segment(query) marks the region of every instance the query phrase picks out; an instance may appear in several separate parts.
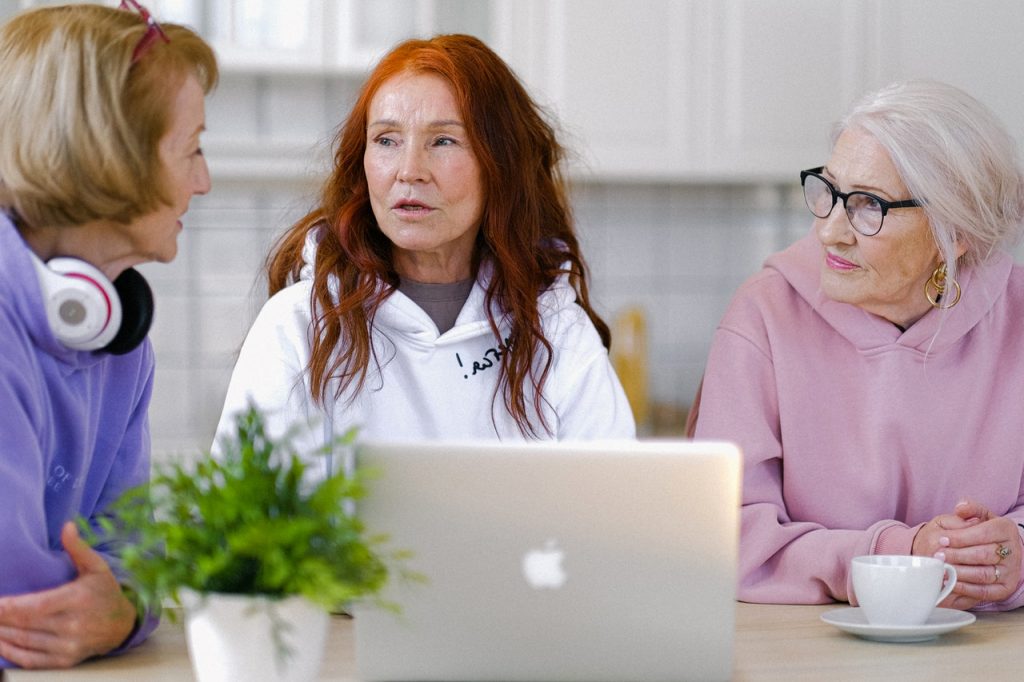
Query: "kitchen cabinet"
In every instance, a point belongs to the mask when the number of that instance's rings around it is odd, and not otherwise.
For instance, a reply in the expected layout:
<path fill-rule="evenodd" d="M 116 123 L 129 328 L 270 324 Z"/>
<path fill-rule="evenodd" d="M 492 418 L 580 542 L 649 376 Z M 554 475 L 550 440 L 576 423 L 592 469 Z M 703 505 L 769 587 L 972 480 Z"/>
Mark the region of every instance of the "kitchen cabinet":
<path fill-rule="evenodd" d="M 991 107 L 1019 141 L 1024 139 L 1024 93 L 1007 74 L 1006 66 L 1024 63 L 1024 17 L 1016 0 L 979 0 L 968 9 L 958 0 L 776 0 L 715 0 L 708 16 L 710 73 L 707 91 L 694 93 L 709 104 L 704 129 L 694 128 L 696 138 L 707 143 L 708 162 L 701 176 L 731 180 L 794 180 L 796 171 L 825 162 L 832 126 L 862 95 L 896 80 L 919 78 L 942 80 L 964 89 Z"/>
<path fill-rule="evenodd" d="M 498 0 L 497 46 L 539 97 L 558 115 L 570 146 L 580 153 L 573 174 L 598 181 L 770 183 L 790 182 L 798 170 L 822 163 L 828 152 L 831 126 L 862 94 L 899 78 L 935 78 L 961 86 L 992 107 L 1018 138 L 1024 140 L 1024 92 L 1007 77 L 1008 66 L 1024 63 L 1024 15 L 1017 0 L 980 0 L 967 9 L 959 0 L 652 0 Z"/>
<path fill-rule="evenodd" d="M 460 32 L 473 34 L 488 42 L 493 34 L 491 3 L 485 0 L 336 0 L 330 41 L 333 47 L 330 68 L 361 75 L 366 73 L 387 50 L 402 40 L 414 36 L 426 37 L 434 34 Z"/>
<path fill-rule="evenodd" d="M 872 24 L 859 18 L 874 9 L 864 0 L 829 1 L 813 0 L 642 0 L 633 3 L 616 0 L 542 0 L 530 3 L 499 3 L 507 12 L 501 25 L 514 25 L 519 7 L 527 4 L 529 19 L 520 18 L 514 34 L 531 37 L 498 45 L 505 56 L 559 116 L 570 142 L 583 156 L 575 165 L 576 174 L 600 180 L 704 182 L 777 181 L 819 161 L 828 149 L 828 127 L 861 88 L 864 35 Z"/>
<path fill-rule="evenodd" d="M 290 0 L 286 3 L 278 0 L 240 0 L 232 2 L 203 2 L 197 0 L 192 4 L 200 6 L 206 24 L 204 34 L 214 47 L 225 71 L 237 70 L 269 72 L 284 71 L 318 71 L 326 67 L 326 33 L 323 28 L 328 17 L 327 4 L 322 0 Z"/>
<path fill-rule="evenodd" d="M 412 36 L 427 36 L 440 32 L 470 32 L 486 40 L 491 36 L 490 3 L 484 0 L 268 0 L 149 0 L 156 16 L 192 25 L 212 43 L 226 73 L 290 74 L 361 77 L 393 44 Z"/>
<path fill-rule="evenodd" d="M 862 39 L 871 23 L 858 20 L 870 0 L 632 0 L 289 0 L 149 0 L 157 17 L 193 25 L 215 46 L 225 77 L 220 90 L 229 98 L 247 91 L 231 108 L 238 113 L 222 138 L 211 128 L 211 160 L 234 177 L 257 172 L 260 178 L 294 173 L 318 137 L 341 117 L 303 134 L 293 128 L 313 121 L 308 109 L 326 108 L 327 89 L 352 94 L 377 59 L 400 39 L 443 32 L 467 32 L 479 36 L 510 62 L 537 100 L 551 112 L 572 155 L 570 169 L 574 176 L 601 181 L 720 181 L 777 179 L 800 164 L 818 162 L 827 147 L 827 125 L 859 89 Z M 284 136 L 257 134 L 250 150 L 230 133 L 274 122 L 245 124 L 246 110 L 269 111 L 267 118 L 299 97 L 312 103 L 289 117 L 297 123 Z"/>
<path fill-rule="evenodd" d="M 554 114 L 563 132 L 563 142 L 579 156 L 572 161 L 575 174 L 606 179 L 659 179 L 699 169 L 703 159 L 693 132 L 699 120 L 700 102 L 691 97 L 706 63 L 700 42 L 688 39 L 698 35 L 703 3 L 696 0 L 646 0 L 640 3 L 609 0 L 512 0 L 496 3 L 501 31 L 495 46 L 528 85 L 534 97 Z"/>
<path fill-rule="evenodd" d="M 702 82 L 706 90 L 693 93 L 707 107 L 694 136 L 706 145 L 706 162 L 700 174 L 725 179 L 770 179 L 794 180 L 799 170 L 823 164 L 829 148 L 829 129 L 864 88 L 864 46 L 872 21 L 864 21 L 874 10 L 864 1 L 787 0 L 767 3 L 754 0 L 723 0 L 710 4 L 708 27 L 709 77 Z"/>
<path fill-rule="evenodd" d="M 990 105 L 1019 138 L 1024 138 L 1024 92 L 1007 78 L 1007 65 L 1024 64 L 1024 16 L 1017 0 L 977 0 L 968 13 L 960 0 L 359 0 L 149 0 L 157 16 L 194 25 L 215 44 L 225 76 L 212 107 L 232 110 L 230 124 L 210 131 L 211 162 L 234 178 L 294 177 L 315 145 L 340 121 L 369 68 L 398 40 L 442 32 L 467 32 L 480 36 L 511 64 L 537 100 L 551 112 L 571 153 L 570 173 L 578 179 L 600 182 L 737 183 L 789 184 L 799 169 L 823 163 L 828 151 L 830 126 L 860 94 L 897 78 L 926 77 L 952 81 Z M 7 14 L 41 0 L 0 0 L 0 11 Z"/>
<path fill-rule="evenodd" d="M 981 0 L 968 4 L 954 0 L 902 0 L 889 4 L 878 0 L 879 15 L 872 35 L 873 43 L 867 51 L 868 71 L 873 85 L 881 85 L 899 78 L 932 78 L 945 81 L 964 89 L 992 108 L 1020 144 L 1024 142 L 1024 88 L 1020 86 L 1019 70 L 1024 61 L 1024 14 L 1020 0 Z"/>

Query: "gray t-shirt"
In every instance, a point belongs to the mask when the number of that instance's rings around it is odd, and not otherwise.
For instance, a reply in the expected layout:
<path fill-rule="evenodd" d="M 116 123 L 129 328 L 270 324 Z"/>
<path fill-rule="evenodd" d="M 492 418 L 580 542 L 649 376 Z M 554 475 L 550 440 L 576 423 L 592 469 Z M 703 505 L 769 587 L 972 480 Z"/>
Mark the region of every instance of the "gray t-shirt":
<path fill-rule="evenodd" d="M 452 283 L 424 283 L 404 278 L 400 278 L 399 290 L 426 312 L 433 321 L 441 334 L 451 329 L 468 297 L 474 283 L 472 278 Z"/>

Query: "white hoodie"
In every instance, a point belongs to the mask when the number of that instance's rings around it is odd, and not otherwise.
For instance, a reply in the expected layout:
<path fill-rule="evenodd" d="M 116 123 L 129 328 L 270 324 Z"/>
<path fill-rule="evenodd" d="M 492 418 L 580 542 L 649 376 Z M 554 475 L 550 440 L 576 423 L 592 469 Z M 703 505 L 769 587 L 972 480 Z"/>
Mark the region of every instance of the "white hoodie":
<path fill-rule="evenodd" d="M 312 403 L 308 367 L 310 352 L 312 269 L 316 243 L 307 239 L 304 268 L 299 281 L 274 295 L 264 306 L 247 335 L 231 378 L 217 432 L 231 433 L 234 415 L 251 401 L 268 413 L 269 433 L 276 436 L 295 424 L 320 425 L 327 433 L 314 432 L 311 441 L 296 443 L 302 453 L 322 443 L 327 434 L 343 434 L 350 426 L 358 426 L 360 440 L 486 439 L 521 440 L 525 438 L 507 411 L 501 394 L 494 398 L 504 344 L 490 330 L 484 308 L 484 297 L 491 269 L 483 266 L 453 328 L 441 335 L 428 314 L 398 290 L 391 294 L 377 311 L 372 338 L 380 367 L 371 362 L 362 392 L 349 402 L 350 392 L 331 402 L 328 415 Z M 634 438 L 635 424 L 628 402 L 597 332 L 583 309 L 575 303 L 575 294 L 564 274 L 538 297 L 543 329 L 555 355 L 544 389 L 544 415 L 552 434 L 546 434 L 535 418 L 534 424 L 539 437 L 559 439 Z M 499 322 L 499 329 L 506 333 L 508 324 Z"/>

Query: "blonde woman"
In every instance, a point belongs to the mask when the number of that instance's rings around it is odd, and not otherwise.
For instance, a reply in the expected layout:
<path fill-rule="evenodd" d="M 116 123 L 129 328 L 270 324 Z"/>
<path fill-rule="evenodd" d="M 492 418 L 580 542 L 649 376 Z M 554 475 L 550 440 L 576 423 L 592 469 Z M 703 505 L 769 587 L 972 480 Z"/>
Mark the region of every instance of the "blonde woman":
<path fill-rule="evenodd" d="M 94 550 L 81 540 L 72 521 L 80 516 L 95 522 L 123 489 L 144 482 L 149 472 L 148 407 L 153 379 L 153 351 L 146 337 L 153 306 L 147 285 L 131 266 L 148 261 L 170 262 L 176 254 L 181 219 L 193 195 L 207 192 L 211 183 L 198 141 L 204 126 L 204 97 L 217 81 L 217 66 L 211 49 L 188 28 L 156 23 L 141 6 L 129 1 L 120 9 L 85 4 L 37 9 L 16 16 L 0 28 L 0 272 L 0 496 L 7 514 L 0 531 L 0 667 L 63 667 L 139 643 L 155 628 L 155 617 L 139 618 L 119 571 L 116 550 L 101 546 Z"/>

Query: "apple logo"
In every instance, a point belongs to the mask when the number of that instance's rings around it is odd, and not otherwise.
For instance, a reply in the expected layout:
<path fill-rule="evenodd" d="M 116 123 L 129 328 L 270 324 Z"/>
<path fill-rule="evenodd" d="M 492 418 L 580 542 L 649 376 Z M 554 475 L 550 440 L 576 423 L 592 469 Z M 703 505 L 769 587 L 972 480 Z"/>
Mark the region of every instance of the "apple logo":
<path fill-rule="evenodd" d="M 550 538 L 541 549 L 534 549 L 525 553 L 522 560 L 522 570 L 528 584 L 535 589 L 560 589 L 566 581 L 567 575 L 562 565 L 564 552 L 558 548 L 556 540 Z"/>

